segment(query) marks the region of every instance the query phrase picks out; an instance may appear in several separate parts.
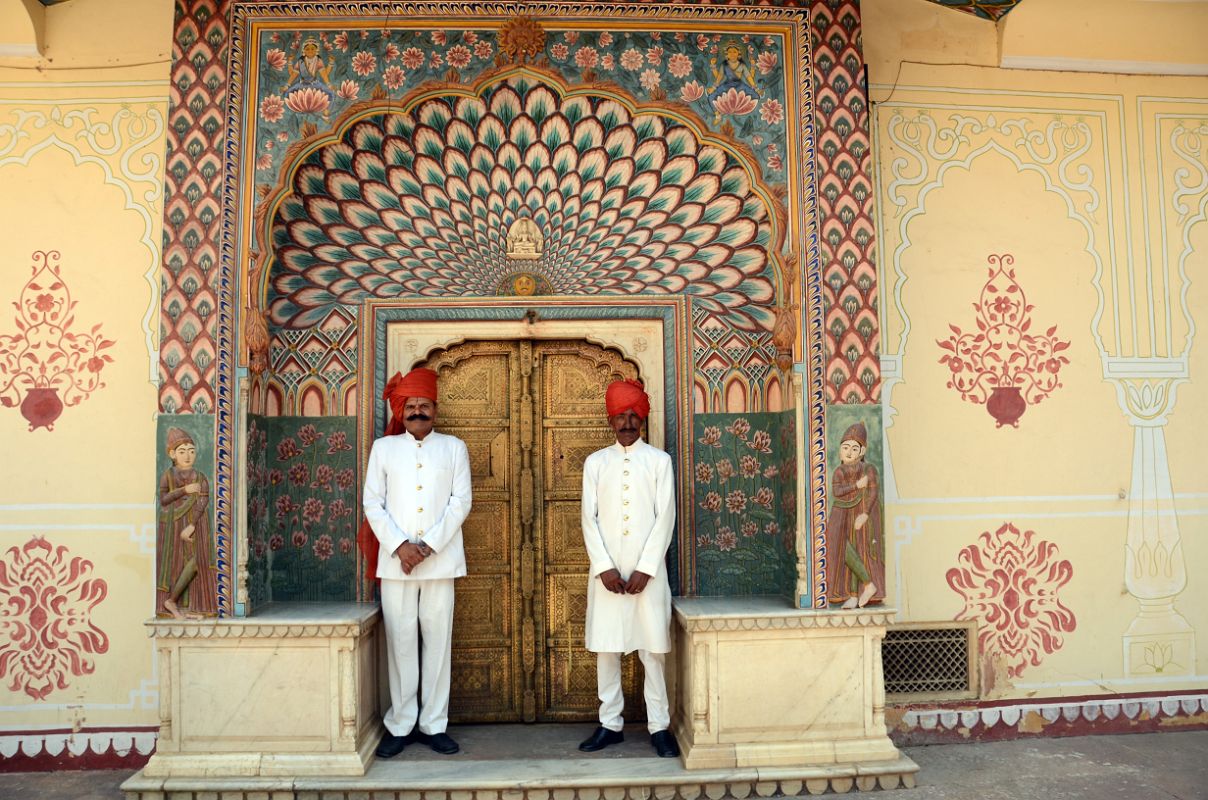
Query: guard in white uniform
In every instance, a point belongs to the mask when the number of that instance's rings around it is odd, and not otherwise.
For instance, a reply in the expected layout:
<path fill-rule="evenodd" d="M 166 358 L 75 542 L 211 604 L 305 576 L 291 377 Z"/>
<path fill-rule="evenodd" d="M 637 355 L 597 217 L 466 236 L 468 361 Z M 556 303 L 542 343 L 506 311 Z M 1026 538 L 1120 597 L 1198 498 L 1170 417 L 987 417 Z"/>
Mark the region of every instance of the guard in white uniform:
<path fill-rule="evenodd" d="M 617 436 L 616 444 L 591 454 L 584 463 L 582 522 L 585 544 L 591 561 L 586 618 L 586 649 L 597 653 L 600 726 L 578 749 L 591 753 L 623 740 L 621 655 L 637 650 L 645 672 L 644 692 L 651 742 L 660 757 L 679 756 L 678 746 L 669 730 L 670 712 L 665 677 L 665 654 L 670 651 L 671 596 L 665 561 L 673 532 L 675 508 L 673 473 L 670 455 L 641 440 L 641 425 L 649 413 L 649 399 L 638 381 L 619 381 L 609 385 L 605 399 L 610 424 Z"/>
<path fill-rule="evenodd" d="M 379 544 L 376 575 L 381 580 L 381 598 L 386 635 L 391 708 L 383 719 L 387 732 L 375 753 L 386 759 L 400 753 L 408 741 L 421 740 L 439 753 L 452 754 L 460 748 L 447 733 L 455 579 L 467 574 L 461 527 L 471 508 L 471 479 L 468 452 L 463 440 L 433 431 L 436 415 L 436 372 L 419 367 L 404 377 L 393 379 L 386 392 L 395 418 L 403 420 L 404 433 L 384 436 L 373 443 L 366 471 L 363 496 L 364 513 Z M 423 686 L 419 686 L 421 657 Z M 422 654 L 418 636 L 422 632 Z"/>

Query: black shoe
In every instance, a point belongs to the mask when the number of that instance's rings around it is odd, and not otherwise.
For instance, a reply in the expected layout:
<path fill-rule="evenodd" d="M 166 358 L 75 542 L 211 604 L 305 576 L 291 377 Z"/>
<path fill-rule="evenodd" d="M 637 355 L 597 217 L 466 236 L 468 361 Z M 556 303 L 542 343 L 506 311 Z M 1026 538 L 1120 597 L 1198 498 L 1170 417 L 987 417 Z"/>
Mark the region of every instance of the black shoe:
<path fill-rule="evenodd" d="M 407 737 L 396 736 L 387 731 L 380 742 L 375 751 L 375 755 L 380 758 L 386 759 L 394 757 L 403 751 L 407 741 Z"/>
<path fill-rule="evenodd" d="M 582 742 L 579 746 L 579 750 L 585 752 L 595 752 L 601 750 L 610 745 L 619 743 L 624 741 L 624 735 L 622 731 L 612 731 L 600 725 L 590 737 Z"/>
<path fill-rule="evenodd" d="M 678 757 L 680 753 L 677 742 L 669 730 L 663 730 L 651 734 L 651 743 L 659 757 Z"/>
<path fill-rule="evenodd" d="M 450 755 L 459 752 L 460 748 L 456 741 L 445 732 L 434 734 L 420 734 L 420 740 L 428 744 L 431 749 L 439 754 Z"/>

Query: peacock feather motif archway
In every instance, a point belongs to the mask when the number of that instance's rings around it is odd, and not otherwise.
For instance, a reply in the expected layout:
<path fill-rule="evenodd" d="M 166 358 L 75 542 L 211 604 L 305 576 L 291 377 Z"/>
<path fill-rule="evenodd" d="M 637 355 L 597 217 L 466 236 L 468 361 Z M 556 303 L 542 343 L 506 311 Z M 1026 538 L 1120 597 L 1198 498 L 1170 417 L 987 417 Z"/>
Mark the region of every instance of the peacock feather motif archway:
<path fill-rule="evenodd" d="M 692 111 L 673 103 L 639 103 L 615 86 L 595 84 L 570 87 L 552 72 L 522 64 L 484 75 L 472 85 L 423 85 L 402 100 L 374 99 L 351 108 L 324 133 L 317 133 L 292 147 L 280 179 L 258 208 L 257 227 L 265 262 L 253 289 L 276 332 L 319 327 L 334 314 L 349 316 L 365 298 L 479 297 L 516 294 L 522 277 L 541 294 L 593 297 L 681 294 L 692 298 L 696 405 L 699 410 L 723 410 L 727 391 L 740 383 L 749 409 L 763 408 L 775 380 L 773 331 L 777 304 L 791 302 L 781 260 L 786 214 L 775 192 L 762 182 L 756 161 L 743 146 L 711 132 Z M 536 224 L 542 248 L 519 259 L 509 248 L 508 232 L 524 217 Z"/>

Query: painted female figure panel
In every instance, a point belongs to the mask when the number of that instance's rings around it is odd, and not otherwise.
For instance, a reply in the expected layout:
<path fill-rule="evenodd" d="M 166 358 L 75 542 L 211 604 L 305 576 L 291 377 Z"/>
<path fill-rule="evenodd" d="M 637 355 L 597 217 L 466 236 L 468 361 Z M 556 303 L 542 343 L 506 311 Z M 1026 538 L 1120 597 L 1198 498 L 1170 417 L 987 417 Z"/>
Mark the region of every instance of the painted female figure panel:
<path fill-rule="evenodd" d="M 873 602 L 883 602 L 885 584 L 884 543 L 879 495 L 879 482 L 876 467 L 864 460 L 867 449 L 867 432 L 863 423 L 855 423 L 844 432 L 840 446 L 840 464 L 835 470 L 831 485 L 831 506 L 826 529 L 827 559 L 827 592 L 829 602 L 847 608 L 861 607 Z"/>
<path fill-rule="evenodd" d="M 179 618 L 197 618 L 217 613 L 217 593 L 214 556 L 208 511 L 209 497 L 209 482 L 205 475 L 194 468 L 197 452 L 195 443 L 186 431 L 173 427 L 166 432 L 168 454 L 173 463 L 162 475 L 159 483 L 158 560 L 156 610 Z"/>

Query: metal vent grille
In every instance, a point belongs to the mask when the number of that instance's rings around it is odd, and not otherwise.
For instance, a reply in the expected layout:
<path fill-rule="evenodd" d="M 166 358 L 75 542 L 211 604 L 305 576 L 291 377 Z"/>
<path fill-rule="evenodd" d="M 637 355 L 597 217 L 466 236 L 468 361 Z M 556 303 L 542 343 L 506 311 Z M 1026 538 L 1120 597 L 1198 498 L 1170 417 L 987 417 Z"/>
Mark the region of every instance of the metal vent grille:
<path fill-rule="evenodd" d="M 968 698 L 976 696 L 975 671 L 973 662 L 975 650 L 971 645 L 974 640 L 975 623 L 912 624 L 889 627 L 882 645 L 882 663 L 887 699 L 898 701 L 908 699 Z"/>

